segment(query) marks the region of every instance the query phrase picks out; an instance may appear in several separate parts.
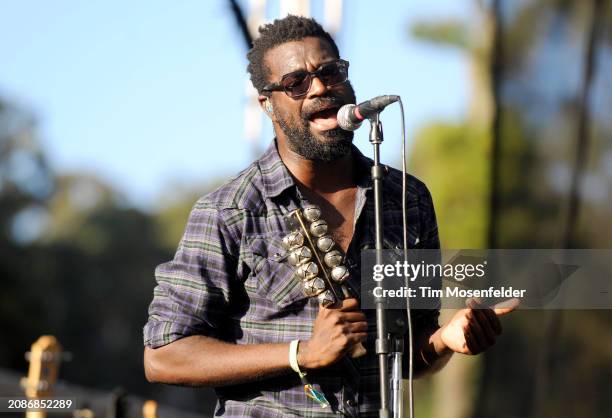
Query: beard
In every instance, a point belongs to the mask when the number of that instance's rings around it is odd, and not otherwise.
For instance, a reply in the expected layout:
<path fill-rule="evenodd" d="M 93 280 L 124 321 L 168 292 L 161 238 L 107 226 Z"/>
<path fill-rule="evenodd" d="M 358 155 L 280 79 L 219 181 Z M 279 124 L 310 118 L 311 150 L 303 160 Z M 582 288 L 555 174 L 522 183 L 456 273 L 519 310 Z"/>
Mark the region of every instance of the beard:
<path fill-rule="evenodd" d="M 351 150 L 354 134 L 352 131 L 346 131 L 338 127 L 328 130 L 316 135 L 310 130 L 309 115 L 313 113 L 307 109 L 303 110 L 301 116 L 296 120 L 275 110 L 275 116 L 281 129 L 287 138 L 288 146 L 292 151 L 306 159 L 314 161 L 326 162 L 327 163 L 335 161 L 349 154 Z M 341 104 L 338 98 L 333 97 L 321 98 L 308 107 L 312 109 L 322 108 L 325 104 Z"/>

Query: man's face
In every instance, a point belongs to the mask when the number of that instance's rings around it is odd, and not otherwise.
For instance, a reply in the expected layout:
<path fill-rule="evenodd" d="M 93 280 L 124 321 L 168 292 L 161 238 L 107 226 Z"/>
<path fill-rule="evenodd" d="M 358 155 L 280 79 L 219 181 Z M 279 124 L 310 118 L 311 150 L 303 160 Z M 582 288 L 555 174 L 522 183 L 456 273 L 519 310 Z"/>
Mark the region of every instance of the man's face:
<path fill-rule="evenodd" d="M 349 154 L 354 133 L 340 129 L 336 120 L 336 113 L 342 105 L 355 102 L 355 95 L 349 81 L 327 88 L 318 77 L 314 77 L 308 93 L 304 97 L 297 99 L 291 98 L 282 91 L 275 91 L 270 98 L 273 108 L 272 119 L 284 133 L 287 145 L 292 151 L 309 160 L 330 162 Z M 286 74 L 299 70 L 314 71 L 322 65 L 338 59 L 327 41 L 314 37 L 308 37 L 301 40 L 284 43 L 270 50 L 265 54 L 264 63 L 269 70 L 268 82 L 277 82 Z"/>

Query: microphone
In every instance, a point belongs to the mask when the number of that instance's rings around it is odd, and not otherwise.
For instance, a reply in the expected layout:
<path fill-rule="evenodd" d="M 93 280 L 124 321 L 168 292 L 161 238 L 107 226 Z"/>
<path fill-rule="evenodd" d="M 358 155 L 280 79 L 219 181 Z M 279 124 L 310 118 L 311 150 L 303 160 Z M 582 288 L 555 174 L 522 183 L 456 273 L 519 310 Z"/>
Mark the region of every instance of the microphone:
<path fill-rule="evenodd" d="M 382 95 L 356 105 L 352 104 L 346 104 L 339 109 L 337 116 L 338 125 L 344 130 L 353 131 L 357 129 L 361 126 L 362 121 L 382 111 L 386 106 L 399 100 L 401 96 L 393 95 Z"/>

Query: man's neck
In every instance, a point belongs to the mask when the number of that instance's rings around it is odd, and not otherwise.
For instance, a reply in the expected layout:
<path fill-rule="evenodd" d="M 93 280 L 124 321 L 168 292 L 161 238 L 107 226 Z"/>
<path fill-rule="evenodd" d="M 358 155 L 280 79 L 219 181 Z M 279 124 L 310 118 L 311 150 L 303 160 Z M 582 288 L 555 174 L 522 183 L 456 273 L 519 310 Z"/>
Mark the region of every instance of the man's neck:
<path fill-rule="evenodd" d="M 350 153 L 336 161 L 330 162 L 313 161 L 304 158 L 292 151 L 283 147 L 279 147 L 279 153 L 282 160 L 295 179 L 298 185 L 312 192 L 323 195 L 333 194 L 339 191 L 355 186 L 353 155 Z"/>

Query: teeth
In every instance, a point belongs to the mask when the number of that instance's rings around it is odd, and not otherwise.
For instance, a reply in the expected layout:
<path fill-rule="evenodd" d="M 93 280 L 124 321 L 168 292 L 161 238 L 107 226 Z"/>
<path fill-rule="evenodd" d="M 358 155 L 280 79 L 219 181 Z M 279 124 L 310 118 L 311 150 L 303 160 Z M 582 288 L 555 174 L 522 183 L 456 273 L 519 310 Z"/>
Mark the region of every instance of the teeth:
<path fill-rule="evenodd" d="M 335 108 L 324 108 L 326 109 L 319 110 L 313 113 L 309 116 L 309 119 L 314 119 L 318 117 L 324 117 L 326 116 L 321 116 L 321 114 L 330 114 L 334 112 L 332 111 L 338 110 Z"/>

